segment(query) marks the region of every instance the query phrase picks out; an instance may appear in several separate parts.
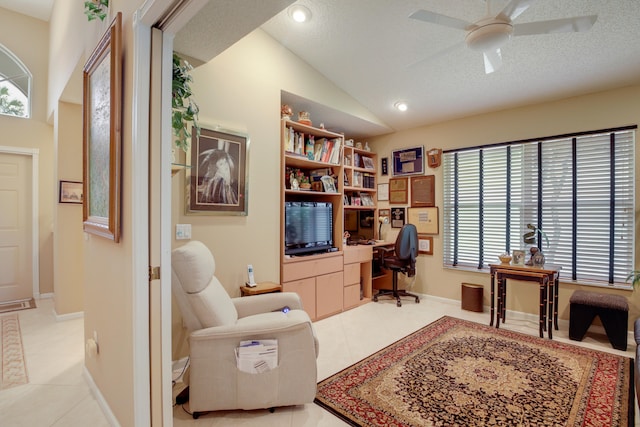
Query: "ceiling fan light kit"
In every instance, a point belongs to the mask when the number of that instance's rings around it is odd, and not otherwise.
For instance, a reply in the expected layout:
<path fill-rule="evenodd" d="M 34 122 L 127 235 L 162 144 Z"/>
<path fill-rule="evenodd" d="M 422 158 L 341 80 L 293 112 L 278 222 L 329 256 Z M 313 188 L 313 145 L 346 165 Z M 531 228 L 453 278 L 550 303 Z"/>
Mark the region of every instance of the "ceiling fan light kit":
<path fill-rule="evenodd" d="M 502 47 L 511 39 L 513 32 L 513 26 L 509 23 L 494 21 L 487 24 L 471 29 L 466 36 L 465 39 L 466 44 L 470 49 L 483 52 L 494 51 Z"/>
<path fill-rule="evenodd" d="M 513 24 L 513 20 L 524 13 L 536 0 L 510 0 L 498 15 L 491 14 L 490 0 L 486 0 L 487 8 L 487 16 L 475 22 L 469 22 L 460 19 L 421 9 L 411 14 L 409 18 L 429 23 L 465 31 L 465 43 L 469 49 L 483 53 L 486 73 L 492 73 L 502 66 L 502 53 L 500 49 L 506 45 L 513 36 L 525 36 L 556 33 L 588 31 L 597 20 L 597 15 L 581 16 L 552 20 Z M 433 57 L 441 55 L 443 51 L 438 53 Z M 449 50 L 453 49 L 457 45 L 453 45 Z"/>

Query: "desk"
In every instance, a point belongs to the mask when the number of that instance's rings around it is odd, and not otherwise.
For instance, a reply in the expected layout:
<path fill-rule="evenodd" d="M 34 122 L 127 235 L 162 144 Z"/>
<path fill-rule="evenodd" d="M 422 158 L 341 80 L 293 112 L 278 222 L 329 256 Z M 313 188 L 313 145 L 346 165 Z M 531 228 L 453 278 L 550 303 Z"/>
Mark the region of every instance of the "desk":
<path fill-rule="evenodd" d="M 392 289 L 392 275 L 390 271 L 383 269 L 379 261 L 380 257 L 379 252 L 380 254 L 379 248 L 383 247 L 393 249 L 395 246 L 395 242 L 377 241 L 373 246 L 373 263 L 372 267 L 373 281 L 373 288 L 378 290 L 383 289 L 388 290 Z"/>
<path fill-rule="evenodd" d="M 494 319 L 495 299 L 495 282 L 496 276 L 498 281 L 498 292 L 497 299 L 498 303 L 496 315 L 496 328 L 499 328 L 500 320 L 505 321 L 506 307 L 506 283 L 507 279 L 511 279 L 538 283 L 540 287 L 540 302 L 539 327 L 540 337 L 543 337 L 543 330 L 548 329 L 549 338 L 552 339 L 552 325 L 558 331 L 558 323 L 557 316 L 559 277 L 560 266 L 548 265 L 542 267 L 520 266 L 505 264 L 490 264 L 491 286 L 491 314 L 490 326 L 493 326 Z M 545 320 L 548 320 L 548 328 L 545 327 Z"/>

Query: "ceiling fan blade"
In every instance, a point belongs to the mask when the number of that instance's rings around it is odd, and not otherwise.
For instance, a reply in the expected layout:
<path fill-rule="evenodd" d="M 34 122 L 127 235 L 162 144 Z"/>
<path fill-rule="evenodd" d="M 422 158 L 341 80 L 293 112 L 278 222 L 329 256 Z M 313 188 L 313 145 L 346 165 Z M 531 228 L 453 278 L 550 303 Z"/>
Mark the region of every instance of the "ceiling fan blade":
<path fill-rule="evenodd" d="M 498 69 L 502 66 L 502 58 L 500 49 L 496 49 L 495 51 L 488 51 L 483 53 L 484 58 L 485 72 L 486 74 L 490 74 Z"/>
<path fill-rule="evenodd" d="M 500 13 L 498 16 L 509 21 L 513 21 L 515 19 L 530 7 L 536 0 L 511 0 Z"/>
<path fill-rule="evenodd" d="M 419 20 L 425 22 L 441 25 L 456 29 L 465 30 L 474 24 L 460 19 L 447 16 L 424 10 L 418 10 L 411 14 L 408 18 Z"/>
<path fill-rule="evenodd" d="M 429 62 L 435 61 L 437 59 L 450 53 L 455 50 L 463 47 L 465 42 L 460 42 L 439 51 L 425 58 L 413 63 L 408 65 L 407 68 L 412 68 L 420 66 Z"/>
<path fill-rule="evenodd" d="M 560 19 L 556 20 L 542 21 L 527 23 L 513 25 L 514 32 L 513 33 L 514 36 L 556 33 L 579 32 L 588 31 L 597 20 L 597 15 L 586 16 Z"/>

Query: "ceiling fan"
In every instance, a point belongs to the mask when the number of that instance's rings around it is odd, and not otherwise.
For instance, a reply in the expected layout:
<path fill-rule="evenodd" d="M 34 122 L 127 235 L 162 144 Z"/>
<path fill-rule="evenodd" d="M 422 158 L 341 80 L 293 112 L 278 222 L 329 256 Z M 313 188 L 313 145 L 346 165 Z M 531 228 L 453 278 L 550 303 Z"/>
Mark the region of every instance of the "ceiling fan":
<path fill-rule="evenodd" d="M 513 21 L 530 7 L 537 0 L 512 0 L 496 15 L 491 15 L 490 0 L 486 0 L 488 15 L 472 23 L 456 18 L 425 10 L 419 10 L 411 14 L 408 18 L 466 31 L 465 43 L 468 48 L 482 52 L 484 57 L 485 72 L 489 74 L 497 70 L 502 64 L 502 57 L 501 48 L 514 36 L 532 35 L 552 33 L 581 32 L 589 30 L 597 20 L 597 15 L 584 16 L 519 24 L 514 24 Z M 455 45 L 435 55 L 439 56 L 458 46 Z"/>

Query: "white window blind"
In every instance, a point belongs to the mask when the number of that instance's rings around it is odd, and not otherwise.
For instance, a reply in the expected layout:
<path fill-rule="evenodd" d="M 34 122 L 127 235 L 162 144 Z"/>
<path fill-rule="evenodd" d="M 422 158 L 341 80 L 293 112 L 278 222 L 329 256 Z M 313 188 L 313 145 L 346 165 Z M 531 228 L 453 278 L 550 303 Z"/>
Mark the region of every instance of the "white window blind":
<path fill-rule="evenodd" d="M 549 263 L 561 266 L 564 280 L 622 283 L 633 269 L 634 249 L 634 147 L 636 126 L 626 128 L 579 134 L 447 151 L 444 155 L 444 265 L 482 268 L 497 261 L 501 253 L 526 248 L 521 237 L 528 231 L 527 224 L 533 224 L 544 230 L 550 240 L 548 248 L 545 240 L 537 242 Z"/>

